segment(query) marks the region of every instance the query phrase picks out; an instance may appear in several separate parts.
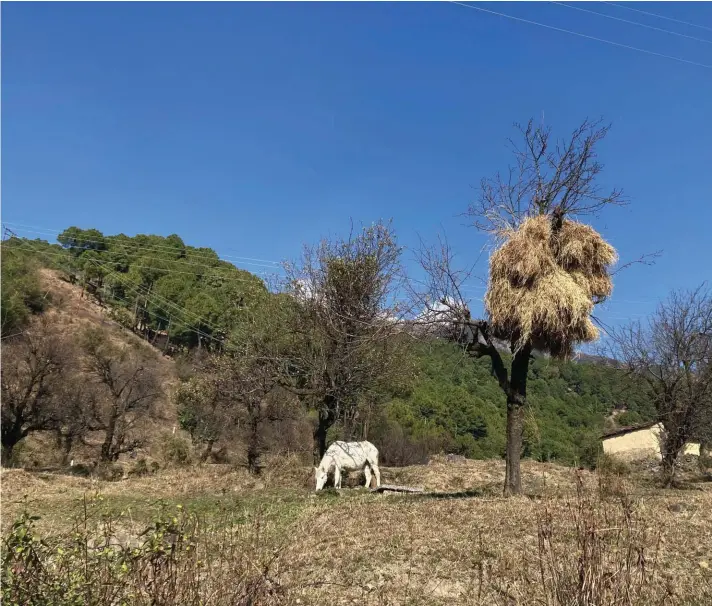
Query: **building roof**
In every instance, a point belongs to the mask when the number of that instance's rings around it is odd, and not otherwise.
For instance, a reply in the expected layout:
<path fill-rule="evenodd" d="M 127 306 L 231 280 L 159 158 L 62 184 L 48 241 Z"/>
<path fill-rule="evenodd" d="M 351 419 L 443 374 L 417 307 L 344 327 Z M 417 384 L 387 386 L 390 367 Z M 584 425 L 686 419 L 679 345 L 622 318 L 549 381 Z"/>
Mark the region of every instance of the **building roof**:
<path fill-rule="evenodd" d="M 658 421 L 652 421 L 636 425 L 623 427 L 612 430 L 606 432 L 599 437 L 602 439 L 606 439 L 610 438 L 641 430 L 649 429 L 649 428 L 653 427 L 659 423 Z"/>

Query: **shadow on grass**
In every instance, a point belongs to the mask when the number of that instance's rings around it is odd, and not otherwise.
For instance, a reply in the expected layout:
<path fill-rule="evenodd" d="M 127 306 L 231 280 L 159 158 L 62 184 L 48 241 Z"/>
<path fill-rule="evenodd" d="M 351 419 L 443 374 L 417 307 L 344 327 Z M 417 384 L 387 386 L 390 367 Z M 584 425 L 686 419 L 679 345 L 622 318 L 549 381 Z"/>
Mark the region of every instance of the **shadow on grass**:
<path fill-rule="evenodd" d="M 416 494 L 412 495 L 415 498 L 423 500 L 434 499 L 463 499 L 488 497 L 493 496 L 487 490 L 481 489 L 471 489 L 467 490 L 454 492 L 433 492 Z"/>

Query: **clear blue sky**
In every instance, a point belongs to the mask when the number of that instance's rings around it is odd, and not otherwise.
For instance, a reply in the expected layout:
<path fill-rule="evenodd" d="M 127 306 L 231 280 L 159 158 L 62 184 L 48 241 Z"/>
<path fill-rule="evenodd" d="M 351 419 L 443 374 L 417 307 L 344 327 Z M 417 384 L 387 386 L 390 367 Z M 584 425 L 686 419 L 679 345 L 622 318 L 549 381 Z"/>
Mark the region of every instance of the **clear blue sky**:
<path fill-rule="evenodd" d="M 606 166 L 603 183 L 623 187 L 633 204 L 609 211 L 594 223 L 619 250 L 624 261 L 662 247 L 664 255 L 654 267 L 634 267 L 618 275 L 615 294 L 600 316 L 612 323 L 646 314 L 672 288 L 691 287 L 712 276 L 712 69 L 672 61 L 446 3 L 28 3 L 2 4 L 2 220 L 58 230 L 74 224 L 113 233 L 179 233 L 188 244 L 210 246 L 222 253 L 275 260 L 297 256 L 302 243 L 347 230 L 350 218 L 365 222 L 392 217 L 403 244 L 409 246 L 444 229 L 464 263 L 476 257 L 483 240 L 458 216 L 476 196 L 474 185 L 511 161 L 505 144 L 513 122 L 541 116 L 562 135 L 586 117 L 604 116 L 614 127 L 599 151 Z M 712 66 L 712 45 L 546 3 L 488 3 L 478 6 Z M 696 28 L 604 4 L 584 3 L 577 6 L 712 41 L 712 5 L 707 3 L 635 3 L 635 7 L 707 27 Z M 486 258 L 477 269 L 485 275 Z"/>

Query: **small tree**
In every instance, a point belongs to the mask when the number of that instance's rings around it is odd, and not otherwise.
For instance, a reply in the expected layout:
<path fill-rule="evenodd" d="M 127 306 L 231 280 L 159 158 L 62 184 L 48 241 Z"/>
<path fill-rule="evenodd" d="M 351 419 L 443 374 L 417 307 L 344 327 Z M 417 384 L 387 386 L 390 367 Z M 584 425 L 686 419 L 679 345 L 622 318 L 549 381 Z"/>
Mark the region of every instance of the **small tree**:
<path fill-rule="evenodd" d="M 201 463 L 207 461 L 213 450 L 214 445 L 222 439 L 234 435 L 237 420 L 231 378 L 224 360 L 207 354 L 195 367 L 195 374 L 179 386 L 175 395 L 181 427 L 189 432 L 194 443 L 203 444 L 204 449 L 200 456 Z"/>
<path fill-rule="evenodd" d="M 4 466 L 10 463 L 14 447 L 32 432 L 55 429 L 59 421 L 54 399 L 58 384 L 67 365 L 69 358 L 66 343 L 51 328 L 48 322 L 41 320 L 4 345 L 2 349 L 2 400 L 0 408 L 2 414 L 0 431 L 2 446 L 2 462 Z"/>
<path fill-rule="evenodd" d="M 285 407 L 279 406 L 281 388 L 279 375 L 274 373 L 272 365 L 261 361 L 250 349 L 247 343 L 241 343 L 239 351 L 233 344 L 228 353 L 221 355 L 211 355 L 203 360 L 197 373 L 180 386 L 176 393 L 182 427 L 191 433 L 192 440 L 206 445 L 200 461 L 206 461 L 216 443 L 226 439 L 242 439 L 246 449 L 246 465 L 250 473 L 259 474 L 262 468 L 261 458 L 267 447 L 266 434 L 271 423 L 284 419 Z M 281 399 L 289 399 L 290 394 L 281 392 Z"/>
<path fill-rule="evenodd" d="M 705 439 L 709 439 L 712 426 L 712 293 L 703 285 L 695 290 L 673 292 L 666 302 L 661 303 L 646 325 L 638 322 L 612 332 L 617 354 L 630 371 L 641 377 L 648 385 L 663 429 L 661 440 L 663 482 L 667 486 L 673 486 L 679 456 L 688 442 L 696 438 L 705 444 Z"/>
<path fill-rule="evenodd" d="M 318 246 L 305 248 L 300 264 L 287 266 L 288 291 L 298 303 L 290 330 L 297 336 L 287 364 L 290 380 L 287 387 L 307 398 L 318 411 L 318 421 L 314 431 L 315 458 L 321 458 L 326 450 L 328 430 L 339 420 L 346 421 L 347 429 L 355 427 L 355 414 L 362 399 L 376 393 L 379 387 L 395 370 L 395 334 L 399 331 L 398 310 L 395 299 L 402 276 L 400 264 L 401 251 L 390 224 L 378 223 L 342 240 L 321 242 Z"/>
<path fill-rule="evenodd" d="M 104 462 L 116 461 L 122 453 L 129 452 L 140 446 L 141 440 L 134 434 L 138 424 L 149 416 L 161 391 L 155 372 L 145 355 L 137 348 L 122 347 L 112 344 L 107 334 L 97 329 L 90 329 L 83 335 L 82 344 L 87 372 L 94 377 L 98 387 L 98 397 L 93 408 L 87 416 L 85 425 L 92 430 L 100 430 L 104 432 L 104 440 L 101 447 L 100 458 Z"/>
<path fill-rule="evenodd" d="M 521 131 L 522 146 L 512 145 L 517 164 L 505 174 L 482 180 L 479 200 L 467 211 L 476 228 L 491 236 L 497 248 L 490 258 L 490 271 L 485 303 L 488 320 L 473 320 L 461 285 L 469 274 L 453 269 L 453 253 L 446 242 L 439 248 L 421 249 L 420 261 L 428 276 L 427 288 L 417 294 L 427 310 L 419 320 L 421 324 L 447 324 L 447 337 L 464 344 L 473 357 L 491 357 L 493 373 L 506 397 L 507 415 L 507 434 L 505 495 L 521 493 L 520 461 L 522 453 L 523 417 L 527 401 L 527 382 L 530 358 L 535 348 L 559 356 L 568 356 L 576 343 L 591 341 L 598 336 L 590 318 L 594 304 L 602 302 L 612 291 L 609 267 L 615 260 L 615 252 L 591 227 L 569 220 L 574 216 L 595 214 L 607 206 L 623 204 L 621 191 L 602 192 L 596 182 L 603 166 L 597 161 L 595 148 L 608 132 L 608 127 L 586 120 L 567 139 L 559 144 L 552 140 L 550 130 L 531 121 Z M 498 341 L 511 348 L 512 360 L 509 370 L 498 348 Z"/>
<path fill-rule="evenodd" d="M 62 455 L 62 463 L 66 465 L 69 459 L 72 448 L 78 442 L 85 442 L 87 435 L 96 425 L 93 421 L 93 415 L 97 405 L 97 387 L 72 365 L 63 375 L 61 381 L 56 382 L 53 392 L 53 406 L 56 421 L 53 429 L 56 435 L 56 444 Z M 73 349 L 72 353 L 77 354 Z"/>

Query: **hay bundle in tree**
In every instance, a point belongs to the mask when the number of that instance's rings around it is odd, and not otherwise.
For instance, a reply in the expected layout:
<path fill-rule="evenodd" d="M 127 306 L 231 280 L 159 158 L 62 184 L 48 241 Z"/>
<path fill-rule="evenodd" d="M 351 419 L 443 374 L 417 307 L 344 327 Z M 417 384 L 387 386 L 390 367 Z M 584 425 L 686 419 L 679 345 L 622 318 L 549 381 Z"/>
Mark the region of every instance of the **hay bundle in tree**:
<path fill-rule="evenodd" d="M 497 336 L 513 341 L 518 348 L 529 342 L 536 348 L 557 356 L 570 354 L 575 343 L 590 342 L 598 338 L 598 331 L 590 319 L 594 304 L 601 302 L 612 293 L 612 285 L 609 268 L 618 259 L 615 251 L 592 227 L 565 219 L 557 230 L 553 225 L 555 221 L 548 214 L 527 218 L 518 229 L 504 233 L 505 241 L 491 257 L 489 283 L 485 303 L 491 324 Z"/>

